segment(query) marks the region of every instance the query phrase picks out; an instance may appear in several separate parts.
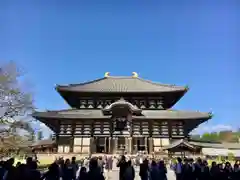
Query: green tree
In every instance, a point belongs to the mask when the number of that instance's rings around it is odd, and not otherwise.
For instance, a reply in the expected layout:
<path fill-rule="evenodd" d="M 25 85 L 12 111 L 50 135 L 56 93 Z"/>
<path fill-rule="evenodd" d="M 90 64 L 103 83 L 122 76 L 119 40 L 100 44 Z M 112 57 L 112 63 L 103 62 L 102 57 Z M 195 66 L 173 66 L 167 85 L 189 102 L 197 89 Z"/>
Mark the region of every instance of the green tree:
<path fill-rule="evenodd" d="M 229 152 L 228 155 L 228 161 L 234 161 L 235 157 L 233 153 Z"/>
<path fill-rule="evenodd" d="M 215 133 L 204 133 L 201 138 L 201 140 L 207 141 L 218 142 L 219 141 L 219 137 L 218 133 L 214 132 Z"/>
<path fill-rule="evenodd" d="M 50 134 L 49 136 L 49 140 L 50 138 L 52 141 L 53 137 L 53 134 Z"/>
<path fill-rule="evenodd" d="M 199 135 L 191 135 L 191 139 L 196 140 L 201 140 L 201 136 Z"/>
<path fill-rule="evenodd" d="M 42 131 L 38 131 L 37 135 L 37 139 L 38 141 L 43 139 L 43 136 Z"/>
<path fill-rule="evenodd" d="M 23 76 L 22 72 L 19 69 L 14 62 L 10 62 L 5 64 L 0 64 L 0 136 L 2 139 L 2 143 L 8 136 L 17 136 L 21 130 L 25 130 L 27 132 L 34 132 L 31 126 L 30 121 L 27 115 L 34 109 L 33 105 L 33 101 L 31 93 L 27 92 L 21 84 L 21 80 Z"/>

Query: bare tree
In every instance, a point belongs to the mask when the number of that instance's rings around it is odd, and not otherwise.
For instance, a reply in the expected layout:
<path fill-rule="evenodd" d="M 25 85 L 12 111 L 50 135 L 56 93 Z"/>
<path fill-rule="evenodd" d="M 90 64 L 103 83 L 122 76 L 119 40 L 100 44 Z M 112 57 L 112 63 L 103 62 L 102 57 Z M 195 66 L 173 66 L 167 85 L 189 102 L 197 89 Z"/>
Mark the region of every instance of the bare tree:
<path fill-rule="evenodd" d="M 21 84 L 21 79 L 23 74 L 13 61 L 5 64 L 0 64 L 0 136 L 5 137 L 11 135 L 17 134 L 17 129 L 23 129 L 29 132 L 33 131 L 28 119 L 26 120 L 27 115 L 34 109 L 33 104 L 32 94 L 26 91 Z"/>

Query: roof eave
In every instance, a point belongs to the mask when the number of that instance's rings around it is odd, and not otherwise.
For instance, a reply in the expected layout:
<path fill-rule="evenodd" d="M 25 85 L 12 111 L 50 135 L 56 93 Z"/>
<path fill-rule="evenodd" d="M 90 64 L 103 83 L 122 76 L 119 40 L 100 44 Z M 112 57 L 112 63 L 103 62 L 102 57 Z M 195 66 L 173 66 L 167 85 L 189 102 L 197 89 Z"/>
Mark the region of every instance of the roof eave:
<path fill-rule="evenodd" d="M 182 91 L 175 91 L 175 93 L 181 93 L 179 96 L 177 96 L 177 98 L 175 98 L 175 100 L 171 103 L 170 106 L 168 107 L 168 109 L 173 107 L 179 100 L 182 99 L 186 93 L 188 92 L 188 89 L 186 89 Z M 181 92 L 182 92 L 182 93 Z"/>
<path fill-rule="evenodd" d="M 102 119 L 106 119 L 111 118 L 111 115 L 106 115 L 102 117 L 81 117 L 83 118 L 76 116 L 77 117 L 72 116 L 68 116 L 67 118 L 67 116 L 55 115 L 51 116 L 43 115 L 35 115 L 31 116 L 34 117 L 34 118 L 40 121 L 40 119 L 71 119 L 83 119 L 81 120 L 90 119 L 95 119 L 93 120 Z M 188 117 L 184 118 L 185 117 L 178 118 L 174 118 L 168 117 L 170 118 L 163 117 L 165 118 L 154 117 L 138 116 L 133 116 L 132 119 L 135 120 L 147 119 L 156 120 L 181 120 L 192 121 L 190 120 L 197 121 L 202 121 L 199 123 L 202 123 L 208 120 L 210 118 L 198 118 L 200 117 L 194 118 L 186 118 Z"/>
<path fill-rule="evenodd" d="M 130 93 L 128 94 L 135 93 L 155 93 L 153 94 L 164 93 L 178 92 L 182 92 L 186 93 L 187 92 L 189 88 L 187 87 L 176 87 L 176 89 L 165 91 L 147 91 L 137 92 L 133 91 L 127 92 L 129 91 L 124 92 L 123 90 L 123 92 L 119 91 L 96 91 L 98 90 L 94 91 L 82 91 L 70 89 L 72 88 L 70 86 L 66 86 L 56 85 L 55 88 L 55 90 L 59 92 L 59 93 L 64 92 L 69 92 L 86 93 L 98 93 L 102 94 L 107 93 Z"/>

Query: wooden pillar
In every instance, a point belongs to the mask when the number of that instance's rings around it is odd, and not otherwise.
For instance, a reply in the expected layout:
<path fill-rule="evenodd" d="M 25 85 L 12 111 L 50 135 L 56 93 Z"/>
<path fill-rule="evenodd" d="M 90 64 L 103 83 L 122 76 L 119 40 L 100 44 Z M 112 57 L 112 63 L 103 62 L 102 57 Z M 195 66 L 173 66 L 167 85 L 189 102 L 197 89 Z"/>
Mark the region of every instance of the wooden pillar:
<path fill-rule="evenodd" d="M 93 145 L 94 147 L 94 140 L 92 136 L 90 139 L 90 155 L 95 152 L 93 151 L 94 149 Z"/>
<path fill-rule="evenodd" d="M 149 139 L 149 145 L 148 150 L 149 148 L 149 154 L 152 154 L 153 150 L 153 138 L 151 136 Z"/>
<path fill-rule="evenodd" d="M 70 142 L 69 146 L 70 144 L 69 148 L 69 152 L 72 153 L 73 152 L 74 144 L 74 137 L 72 136 L 71 135 L 70 140 L 69 144 Z"/>
<path fill-rule="evenodd" d="M 56 152 L 58 152 L 59 140 L 60 126 L 60 120 L 57 120 L 57 126 L 55 134 L 55 138 L 56 148 Z"/>
<path fill-rule="evenodd" d="M 144 137 L 144 140 L 145 150 L 147 153 L 147 148 L 148 148 L 147 144 L 148 138 L 146 137 Z"/>
<path fill-rule="evenodd" d="M 90 134 L 91 132 L 91 137 L 95 136 L 94 135 L 94 121 L 92 121 L 91 124 L 91 131 Z"/>
<path fill-rule="evenodd" d="M 129 146 L 128 137 L 125 137 L 125 147 L 124 154 L 126 151 L 128 155 L 129 152 Z"/>
<path fill-rule="evenodd" d="M 108 139 L 108 153 L 111 154 L 112 152 L 112 138 L 110 136 Z"/>
<path fill-rule="evenodd" d="M 114 148 L 113 153 L 116 154 L 118 149 L 118 138 L 116 137 L 114 137 Z"/>
<path fill-rule="evenodd" d="M 104 137 L 104 153 L 107 153 L 108 151 L 106 144 L 107 146 L 107 137 Z"/>
<path fill-rule="evenodd" d="M 74 149 L 74 137 L 76 124 L 75 123 L 71 123 L 71 133 L 70 144 L 69 151 L 72 153 Z"/>
<path fill-rule="evenodd" d="M 153 134 L 153 121 L 151 119 L 149 122 L 149 134 L 151 138 Z"/>
<path fill-rule="evenodd" d="M 132 154 L 132 145 L 133 147 L 132 141 L 132 137 L 130 137 L 128 138 L 129 144 L 129 148 L 128 153 L 131 154 Z"/>
<path fill-rule="evenodd" d="M 168 121 L 168 125 L 169 133 L 169 137 L 172 138 L 172 125 L 171 121 Z"/>
<path fill-rule="evenodd" d="M 59 138 L 59 134 L 57 132 L 55 135 L 55 140 L 57 152 L 58 152 Z"/>

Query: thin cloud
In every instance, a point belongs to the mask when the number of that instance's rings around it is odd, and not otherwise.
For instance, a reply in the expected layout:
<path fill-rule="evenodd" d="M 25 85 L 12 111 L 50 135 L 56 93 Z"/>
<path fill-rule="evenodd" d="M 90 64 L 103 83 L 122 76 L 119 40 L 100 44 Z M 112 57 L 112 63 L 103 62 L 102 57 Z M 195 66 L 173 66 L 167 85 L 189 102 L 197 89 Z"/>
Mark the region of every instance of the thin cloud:
<path fill-rule="evenodd" d="M 217 124 L 219 125 L 205 126 L 207 125 L 200 127 L 199 127 L 195 129 L 190 133 L 192 134 L 200 134 L 207 133 L 216 132 L 228 130 L 234 130 L 234 129 L 231 125 Z"/>

